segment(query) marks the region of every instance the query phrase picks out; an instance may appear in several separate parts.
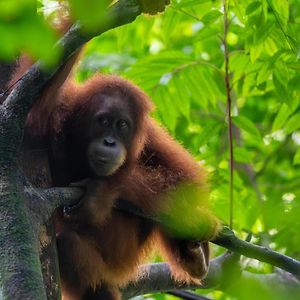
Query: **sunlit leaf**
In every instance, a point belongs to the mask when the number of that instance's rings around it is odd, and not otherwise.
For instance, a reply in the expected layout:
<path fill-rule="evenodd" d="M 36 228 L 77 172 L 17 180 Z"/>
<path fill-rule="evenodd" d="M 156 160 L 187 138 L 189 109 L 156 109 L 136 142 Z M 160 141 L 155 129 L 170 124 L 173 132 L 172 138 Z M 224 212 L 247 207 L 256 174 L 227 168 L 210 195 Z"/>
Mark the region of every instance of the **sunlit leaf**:
<path fill-rule="evenodd" d="M 220 11 L 216 10 L 212 10 L 212 11 L 203 16 L 202 21 L 202 22 L 207 26 L 212 23 L 216 21 L 221 15 L 222 17 L 222 13 Z"/>
<path fill-rule="evenodd" d="M 283 103 L 279 110 L 278 114 L 277 114 L 272 126 L 272 131 L 276 131 L 282 128 L 282 127 L 289 116 L 290 116 L 291 112 L 290 108 L 288 107 L 286 103 Z"/>
<path fill-rule="evenodd" d="M 284 129 L 287 135 L 291 133 L 299 128 L 300 128 L 300 114 L 298 113 L 296 114 L 295 114 L 291 117 L 289 119 L 286 123 Z"/>
<path fill-rule="evenodd" d="M 268 80 L 270 76 L 271 73 L 267 65 L 263 65 L 261 69 L 258 71 L 258 75 L 256 80 L 257 84 L 258 85 L 259 85 Z"/>
<path fill-rule="evenodd" d="M 260 9 L 261 3 L 262 2 L 256 1 L 251 3 L 247 6 L 246 11 L 246 13 L 247 15 L 252 13 L 256 11 L 259 7 Z"/>
<path fill-rule="evenodd" d="M 280 82 L 275 74 L 273 74 L 273 81 L 274 85 L 279 97 L 284 100 L 286 100 L 288 98 L 288 94 L 286 90 L 284 85 Z"/>
<path fill-rule="evenodd" d="M 299 165 L 300 163 L 300 150 L 299 148 L 294 156 L 293 160 L 293 164 L 295 165 Z"/>
<path fill-rule="evenodd" d="M 248 151 L 244 148 L 239 147 L 235 147 L 234 150 L 234 160 L 238 162 L 245 163 L 252 163 L 252 161 L 253 155 Z"/>
<path fill-rule="evenodd" d="M 280 19 L 280 21 L 284 24 L 288 21 L 289 11 L 289 1 L 285 0 L 273 0 L 269 2 L 273 10 L 272 11 L 275 16 Z"/>
<path fill-rule="evenodd" d="M 185 79 L 181 76 L 180 77 L 175 75 L 172 80 L 173 81 L 174 89 L 173 97 L 176 102 L 178 108 L 185 117 L 189 118 L 191 97 L 190 92 L 186 87 L 185 83 Z"/>
<path fill-rule="evenodd" d="M 156 88 L 154 93 L 153 96 L 155 101 L 159 101 L 159 106 L 158 111 L 160 114 L 162 119 L 168 128 L 172 131 L 174 131 L 176 123 L 176 120 L 178 116 L 178 112 L 174 106 L 173 100 L 171 98 L 165 86 L 160 85 Z"/>
<path fill-rule="evenodd" d="M 180 1 L 176 6 L 176 7 L 182 8 L 195 6 L 200 4 L 210 2 L 210 0 L 187 0 L 185 1 Z"/>
<path fill-rule="evenodd" d="M 261 135 L 254 123 L 249 119 L 243 116 L 238 116 L 236 117 L 232 117 L 233 123 L 238 127 L 241 129 L 242 129 L 254 136 L 260 139 L 261 139 Z"/>

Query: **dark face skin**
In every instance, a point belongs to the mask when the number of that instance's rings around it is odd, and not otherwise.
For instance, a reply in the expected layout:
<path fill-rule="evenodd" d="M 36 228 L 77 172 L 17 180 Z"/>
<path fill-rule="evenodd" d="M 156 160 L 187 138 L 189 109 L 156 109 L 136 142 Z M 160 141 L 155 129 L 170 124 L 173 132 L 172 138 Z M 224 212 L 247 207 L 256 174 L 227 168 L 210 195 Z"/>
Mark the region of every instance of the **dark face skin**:
<path fill-rule="evenodd" d="M 91 142 L 88 144 L 87 153 L 88 163 L 91 170 L 96 177 L 103 177 L 112 175 L 123 165 L 126 159 L 128 149 L 133 137 L 134 127 L 133 117 L 131 115 L 128 107 L 126 107 L 124 103 L 125 101 L 115 96 L 106 95 L 101 97 L 101 104 L 100 108 L 91 120 L 90 131 Z"/>

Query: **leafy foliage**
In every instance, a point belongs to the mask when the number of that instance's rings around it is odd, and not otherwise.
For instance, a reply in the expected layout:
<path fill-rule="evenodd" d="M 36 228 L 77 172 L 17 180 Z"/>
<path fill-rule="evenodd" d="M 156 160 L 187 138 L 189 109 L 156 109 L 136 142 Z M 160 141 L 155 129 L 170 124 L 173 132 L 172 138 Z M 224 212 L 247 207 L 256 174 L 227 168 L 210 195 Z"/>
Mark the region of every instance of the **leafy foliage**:
<path fill-rule="evenodd" d="M 229 66 L 231 90 L 233 101 L 234 145 L 235 168 L 234 175 L 234 228 L 242 237 L 249 231 L 253 233 L 256 242 L 299 259 L 300 200 L 300 107 L 300 60 L 300 8 L 298 0 L 246 0 L 242 1 L 230 0 L 229 5 L 229 30 L 226 39 L 229 49 Z M 76 74 L 78 81 L 84 80 L 97 71 L 120 74 L 135 82 L 147 92 L 156 104 L 155 117 L 205 165 L 210 174 L 211 199 L 217 214 L 225 224 L 229 222 L 229 159 L 226 107 L 226 98 L 224 58 L 224 21 L 222 0 L 174 0 L 164 13 L 154 17 L 142 15 L 133 23 L 108 32 L 90 42 Z M 34 13 L 34 0 L 11 1 L 0 2 L 0 30 L 2 38 L 0 54 L 4 58 L 13 58 L 20 49 L 25 49 L 33 55 L 50 61 L 49 50 L 54 41 L 54 34 L 42 20 L 42 16 Z M 266 290 L 255 282 L 239 283 L 239 288 L 230 290 L 226 293 L 206 291 L 213 299 L 253 299 L 260 290 L 261 299 L 295 299 L 293 295 L 282 295 L 272 287 Z M 244 259 L 244 268 L 252 272 L 261 273 L 270 272 L 271 267 Z M 72 1 L 76 17 L 87 19 L 86 8 L 78 1 Z M 42 13 L 46 12 L 54 3 L 58 4 L 63 1 L 43 1 Z M 157 295 L 155 299 L 176 299 L 171 296 Z M 95 18 L 90 18 L 87 25 L 94 26 Z M 100 1 L 89 1 L 99 5 Z M 217 254 L 222 250 L 214 249 Z"/>
<path fill-rule="evenodd" d="M 252 231 L 258 244 L 266 245 L 299 259 L 298 246 L 300 242 L 299 227 L 300 165 L 299 72 L 299 32 L 300 8 L 296 1 L 266 0 L 254 1 L 229 1 L 230 25 L 228 35 L 230 83 L 233 100 L 234 150 L 235 165 L 234 180 L 234 229 L 243 236 L 247 232 Z M 211 196 L 216 212 L 225 223 L 229 223 L 229 156 L 227 130 L 224 54 L 222 43 L 224 27 L 222 1 L 180 0 L 173 2 L 164 14 L 154 18 L 142 16 L 130 25 L 107 33 L 91 42 L 79 68 L 78 79 L 85 80 L 89 69 L 87 62 L 99 58 L 104 65 L 98 69 L 102 72 L 115 72 L 132 80 L 143 88 L 153 99 L 157 107 L 155 117 L 200 160 L 204 162 L 211 175 Z M 273 292 L 248 281 L 242 294 L 240 288 L 230 291 L 231 296 L 213 292 L 209 294 L 216 299 L 229 299 L 233 296 L 243 299 L 253 299 L 252 289 L 261 289 L 262 299 L 287 299 L 287 295 Z M 245 269 L 259 273 L 270 272 L 269 266 L 245 260 Z"/>
<path fill-rule="evenodd" d="M 41 58 L 48 64 L 53 64 L 58 55 L 58 51 L 48 51 L 53 47 L 58 35 L 56 32 L 47 25 L 42 15 L 37 13 L 37 9 L 41 4 L 34 0 L 9 0 L 9 1 L 0 1 L 0 33 L 1 37 L 0 56 L 3 59 L 11 59 L 19 55 L 20 51 L 25 51 L 34 58 Z M 41 48 L 41 41 L 43 41 L 43 44 Z"/>

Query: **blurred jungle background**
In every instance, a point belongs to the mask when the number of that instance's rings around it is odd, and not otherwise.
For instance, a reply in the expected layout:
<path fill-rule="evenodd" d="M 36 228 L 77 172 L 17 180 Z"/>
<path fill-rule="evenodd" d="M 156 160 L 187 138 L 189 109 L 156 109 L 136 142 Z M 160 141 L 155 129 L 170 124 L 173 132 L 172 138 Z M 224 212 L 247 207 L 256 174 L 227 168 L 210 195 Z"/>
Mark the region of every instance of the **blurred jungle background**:
<path fill-rule="evenodd" d="M 84 81 L 96 72 L 113 73 L 130 79 L 148 93 L 156 105 L 155 118 L 203 164 L 210 174 L 211 199 L 215 211 L 225 224 L 229 224 L 232 217 L 233 227 L 239 237 L 244 238 L 250 231 L 253 235 L 251 242 L 267 247 L 300 260 L 300 204 L 300 106 L 300 0 L 231 0 L 225 3 L 218 0 L 173 0 L 164 12 L 156 16 L 141 15 L 133 23 L 107 32 L 88 43 L 76 72 L 77 81 Z M 42 58 L 47 66 L 53 64 L 60 53 L 51 51 L 57 35 L 45 21 L 55 23 L 64 11 L 65 2 L 48 0 L 9 0 L 0 2 L 0 57 L 2 61 L 13 60 L 24 50 L 35 58 Z M 231 282 L 226 288 L 210 290 L 202 289 L 196 292 L 210 299 L 300 299 L 300 295 L 281 293 L 272 286 L 263 285 L 263 275 L 260 281 L 244 280 L 230 278 Z M 101 5 L 106 5 L 105 1 L 93 0 L 85 1 L 73 0 L 69 2 L 74 15 L 92 28 L 100 19 Z M 233 193 L 233 213 L 230 217 L 230 175 L 227 102 L 225 77 L 229 80 L 232 105 L 234 168 Z M 242 257 L 241 261 L 242 269 L 249 274 L 267 274 L 274 271 L 272 266 Z M 154 293 L 143 298 L 161 300 L 176 300 L 175 296 Z M 212 251 L 214 256 L 221 254 L 225 250 L 215 246 Z M 229 69 L 226 76 L 225 61 L 228 57 Z M 228 20 L 224 24 L 224 11 Z"/>

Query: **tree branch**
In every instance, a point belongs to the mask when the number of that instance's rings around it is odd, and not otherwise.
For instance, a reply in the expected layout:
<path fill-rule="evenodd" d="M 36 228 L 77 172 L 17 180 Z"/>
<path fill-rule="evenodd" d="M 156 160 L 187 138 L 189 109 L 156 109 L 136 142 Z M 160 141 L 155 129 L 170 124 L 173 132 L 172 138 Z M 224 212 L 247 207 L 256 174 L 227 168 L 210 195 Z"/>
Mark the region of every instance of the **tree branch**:
<path fill-rule="evenodd" d="M 258 246 L 242 240 L 238 239 L 231 230 L 224 226 L 223 230 L 217 238 L 212 242 L 225 248 L 229 250 L 246 256 L 252 258 L 257 259 L 262 262 L 265 262 L 284 270 L 293 274 L 299 277 L 300 275 L 300 262 L 290 257 L 274 251 L 266 247 Z"/>
<path fill-rule="evenodd" d="M 299 281 L 294 277 L 285 272 L 266 274 L 255 274 L 245 271 L 238 273 L 232 273 L 230 267 L 235 267 L 229 264 L 225 266 L 232 257 L 227 254 L 221 256 L 211 260 L 208 274 L 202 284 L 194 284 L 178 283 L 172 278 L 169 266 L 167 263 L 156 263 L 143 265 L 139 267 L 138 278 L 136 281 L 131 283 L 122 290 L 123 299 L 127 299 L 139 295 L 160 292 L 166 292 L 175 289 L 179 290 L 186 289 L 205 289 L 212 288 L 225 291 L 232 284 L 246 280 L 251 280 L 266 287 L 275 287 L 279 289 L 285 289 L 292 288 L 299 291 Z M 224 271 L 228 268 L 228 272 Z"/>
<path fill-rule="evenodd" d="M 266 247 L 259 246 L 237 238 L 233 232 L 227 227 L 223 227 L 223 230 L 219 233 L 218 237 L 213 240 L 212 243 L 216 244 L 236 253 L 241 254 L 247 257 L 257 259 L 262 262 L 265 262 L 291 273 L 300 277 L 300 262 L 297 260 L 290 257 L 274 251 Z M 121 200 L 117 200 L 114 206 L 115 209 L 141 217 L 152 220 L 155 222 L 159 222 L 155 216 L 150 216 L 146 214 L 137 206 L 123 199 Z M 45 195 L 49 195 L 50 199 L 58 197 L 61 195 L 64 197 L 63 201 L 59 200 L 60 204 L 67 203 L 72 203 L 78 197 L 81 195 L 79 190 L 72 192 L 70 187 L 65 189 L 52 189 L 45 192 Z M 69 194 L 71 198 L 68 200 Z"/>
<path fill-rule="evenodd" d="M 24 188 L 24 192 L 28 199 L 30 199 L 30 209 L 37 218 L 39 220 L 38 223 L 42 224 L 47 222 L 57 207 L 65 205 L 69 205 L 77 203 L 84 193 L 83 189 L 77 188 L 58 188 L 40 189 L 33 187 L 28 183 Z"/>

